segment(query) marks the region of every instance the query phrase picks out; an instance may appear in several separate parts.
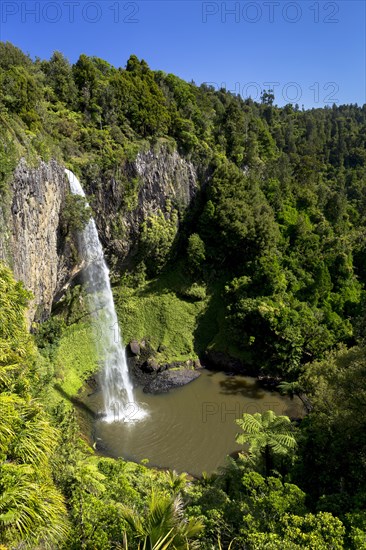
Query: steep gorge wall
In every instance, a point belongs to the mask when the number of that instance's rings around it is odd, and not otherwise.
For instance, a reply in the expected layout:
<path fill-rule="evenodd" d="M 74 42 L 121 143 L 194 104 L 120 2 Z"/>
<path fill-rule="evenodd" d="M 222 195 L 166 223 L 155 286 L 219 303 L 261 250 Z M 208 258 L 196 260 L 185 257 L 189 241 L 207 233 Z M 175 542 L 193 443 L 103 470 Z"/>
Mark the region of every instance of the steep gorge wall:
<path fill-rule="evenodd" d="M 176 151 L 172 151 L 164 145 L 156 150 L 151 149 L 147 151 L 139 153 L 134 161 L 128 162 L 122 169 L 122 177 L 120 181 L 115 178 L 103 178 L 89 182 L 89 191 L 95 198 L 93 205 L 100 235 L 109 257 L 113 256 L 118 259 L 119 265 L 124 265 L 135 255 L 138 249 L 138 241 L 141 225 L 148 217 L 160 211 L 166 214 L 169 204 L 177 209 L 182 217 L 194 199 L 199 189 L 198 178 L 195 167 Z M 128 190 L 130 204 L 126 204 L 126 181 L 135 181 L 136 189 L 132 192 Z"/>
<path fill-rule="evenodd" d="M 11 183 L 10 202 L 7 207 L 0 206 L 0 259 L 11 267 L 17 279 L 22 281 L 33 294 L 28 314 L 29 322 L 48 318 L 55 297 L 80 268 L 72 257 L 69 245 L 60 234 L 60 217 L 68 187 L 63 166 L 52 160 L 48 163 L 41 162 L 37 168 L 30 167 L 23 158 L 17 166 Z M 168 201 L 183 214 L 190 204 L 198 189 L 197 175 L 194 167 L 177 153 L 163 146 L 159 149 L 140 152 L 135 160 L 127 163 L 120 170 L 124 184 L 111 177 L 102 177 L 82 184 L 87 184 L 87 191 L 93 194 L 93 206 L 99 234 L 109 256 L 115 258 L 121 266 L 136 253 L 141 223 L 158 210 L 166 211 Z M 126 185 L 135 181 L 136 187 L 126 207 Z"/>
<path fill-rule="evenodd" d="M 67 279 L 70 261 L 65 254 L 65 247 L 59 241 L 59 228 L 60 214 L 67 187 L 63 168 L 55 160 L 48 163 L 41 162 L 37 168 L 30 167 L 23 158 L 15 170 L 11 184 L 9 204 L 1 208 L 0 255 L 0 260 L 5 261 L 13 270 L 15 277 L 24 283 L 25 287 L 31 291 L 34 297 L 30 304 L 28 315 L 29 323 L 35 319 L 45 319 L 50 313 L 55 294 Z"/>

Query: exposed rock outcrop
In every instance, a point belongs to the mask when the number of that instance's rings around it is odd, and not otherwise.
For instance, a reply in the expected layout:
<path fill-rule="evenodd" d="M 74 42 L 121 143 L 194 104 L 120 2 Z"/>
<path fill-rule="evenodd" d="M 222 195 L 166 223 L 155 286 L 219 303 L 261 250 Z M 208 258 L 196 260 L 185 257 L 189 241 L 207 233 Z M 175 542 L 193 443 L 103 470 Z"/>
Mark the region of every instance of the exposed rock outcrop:
<path fill-rule="evenodd" d="M 69 259 L 65 253 L 65 247 L 59 238 L 59 228 L 60 214 L 67 187 L 63 168 L 55 161 L 41 162 L 37 168 L 30 167 L 23 158 L 16 168 L 11 184 L 11 190 L 8 206 L 0 208 L 1 231 L 0 236 L 0 260 L 5 261 L 13 270 L 15 277 L 23 282 L 26 288 L 30 290 L 34 297 L 30 304 L 28 315 L 29 323 L 35 319 L 44 319 L 49 315 L 55 294 L 67 280 L 71 266 Z"/>
<path fill-rule="evenodd" d="M 131 354 L 135 356 L 139 356 L 141 352 L 141 348 L 140 345 L 137 340 L 132 340 L 129 344 L 129 350 Z"/>
<path fill-rule="evenodd" d="M 62 290 L 80 270 L 72 256 L 69 245 L 60 231 L 60 216 L 68 187 L 63 166 L 52 160 L 48 163 L 42 162 L 36 167 L 30 167 L 23 158 L 17 166 L 12 180 L 8 206 L 0 206 L 0 259 L 11 267 L 17 279 L 22 281 L 34 296 L 28 311 L 28 321 L 43 320 L 49 316 L 54 299 L 62 297 Z M 99 177 L 90 177 L 81 183 L 92 196 L 92 202 L 99 234 L 108 256 L 118 262 L 120 268 L 136 251 L 141 224 L 150 215 L 160 210 L 165 213 L 169 202 L 182 214 L 192 201 L 198 189 L 197 175 L 194 167 L 166 144 L 138 154 L 136 159 L 116 168 L 119 179 L 103 174 Z"/>
<path fill-rule="evenodd" d="M 167 392 L 175 388 L 188 384 L 200 376 L 201 364 L 199 360 L 176 361 L 171 363 L 159 362 L 157 353 L 152 347 L 148 340 L 139 341 L 135 339 L 128 344 L 127 349 L 129 356 L 129 366 L 135 385 L 141 386 L 144 392 L 157 394 Z M 139 354 L 135 353 L 137 346 L 140 352 Z"/>
<path fill-rule="evenodd" d="M 146 393 L 158 394 L 162 393 L 166 393 L 172 389 L 180 387 L 185 385 L 195 380 L 200 376 L 200 372 L 192 370 L 184 369 L 182 370 L 175 370 L 177 371 L 169 370 L 161 373 L 153 378 L 144 386 L 143 391 Z"/>
<path fill-rule="evenodd" d="M 136 254 L 141 224 L 151 215 L 159 211 L 166 213 L 169 203 L 182 215 L 194 198 L 199 188 L 197 174 L 194 166 L 166 145 L 161 145 L 155 149 L 140 152 L 134 161 L 127 162 L 121 169 L 118 180 L 114 177 L 110 178 L 106 177 L 91 179 L 89 183 L 89 191 L 94 197 L 93 205 L 96 219 L 102 241 L 109 257 L 113 256 L 118 260 L 119 266 L 123 264 Z M 125 182 L 135 182 L 132 186 Z M 128 203 L 125 201 L 128 194 Z"/>

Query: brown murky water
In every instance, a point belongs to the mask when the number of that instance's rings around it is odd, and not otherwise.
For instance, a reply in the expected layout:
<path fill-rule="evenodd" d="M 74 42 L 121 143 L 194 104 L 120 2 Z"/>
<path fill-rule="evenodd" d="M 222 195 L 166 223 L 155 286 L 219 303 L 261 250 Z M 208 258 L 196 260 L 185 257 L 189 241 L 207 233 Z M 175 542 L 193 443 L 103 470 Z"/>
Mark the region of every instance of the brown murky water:
<path fill-rule="evenodd" d="M 149 459 L 150 465 L 174 469 L 180 472 L 185 471 L 199 476 L 203 471 L 212 472 L 225 463 L 225 456 L 240 449 L 234 438 L 240 430 L 234 421 L 244 413 L 264 412 L 271 409 L 278 415 L 282 414 L 292 417 L 300 417 L 305 414 L 301 401 L 297 398 L 282 397 L 276 392 L 267 391 L 260 387 L 254 378 L 228 375 L 221 372 L 212 372 L 204 370 L 199 378 L 186 386 L 173 390 L 167 394 L 155 395 L 144 394 L 139 388 L 135 391 L 137 403 L 147 412 L 146 418 L 138 422 L 126 423 L 118 422 L 108 423 L 98 420 L 95 427 L 96 437 L 101 439 L 108 455 L 134 461 Z M 88 398 L 87 404 L 96 412 L 100 407 L 100 394 Z M 134 406 L 130 406 L 130 416 L 133 417 L 136 411 Z"/>

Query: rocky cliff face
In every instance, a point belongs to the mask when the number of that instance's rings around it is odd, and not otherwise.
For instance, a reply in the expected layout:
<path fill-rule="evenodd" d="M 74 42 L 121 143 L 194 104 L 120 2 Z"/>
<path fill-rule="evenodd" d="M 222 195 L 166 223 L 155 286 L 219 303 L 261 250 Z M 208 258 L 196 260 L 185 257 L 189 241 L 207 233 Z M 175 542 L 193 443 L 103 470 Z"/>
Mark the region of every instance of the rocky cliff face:
<path fill-rule="evenodd" d="M 10 203 L 7 208 L 0 206 L 0 260 L 4 261 L 12 268 L 17 279 L 22 281 L 34 296 L 29 309 L 29 322 L 48 318 L 55 297 L 79 269 L 71 257 L 70 248 L 60 232 L 60 216 L 68 186 L 63 167 L 54 161 L 47 163 L 41 162 L 37 168 L 30 168 L 25 161 L 21 160 L 15 172 L 11 185 Z M 135 161 L 126 163 L 120 170 L 119 179 L 104 176 L 88 182 L 82 182 L 94 196 L 93 206 L 100 237 L 110 257 L 114 257 L 121 266 L 136 252 L 141 223 L 158 210 L 166 212 L 168 200 L 182 214 L 192 201 L 198 189 L 197 176 L 194 167 L 176 152 L 162 146 L 156 151 L 151 150 L 139 153 Z"/>
<path fill-rule="evenodd" d="M 1 209 L 0 218 L 1 227 L 0 238 L 0 259 L 12 267 L 15 277 L 23 282 L 26 288 L 32 292 L 34 297 L 30 304 L 28 315 L 29 323 L 35 319 L 44 319 L 49 315 L 55 294 L 61 287 L 68 276 L 69 267 L 63 244 L 59 242 L 59 228 L 60 214 L 67 187 L 63 168 L 54 161 L 47 163 L 41 162 L 37 168 L 30 168 L 25 161 L 21 160 L 16 169 L 11 184 L 10 205 Z"/>
<path fill-rule="evenodd" d="M 170 203 L 182 215 L 191 203 L 199 189 L 197 173 L 194 166 L 179 155 L 178 151 L 172 151 L 164 145 L 157 149 L 139 153 L 135 161 L 126 163 L 122 170 L 120 179 L 113 178 L 90 181 L 89 190 L 94 196 L 95 200 L 93 206 L 100 235 L 107 250 L 109 257 L 113 256 L 118 259 L 119 265 L 123 265 L 136 254 L 138 246 L 138 240 L 141 224 L 151 215 L 160 210 L 165 214 Z"/>

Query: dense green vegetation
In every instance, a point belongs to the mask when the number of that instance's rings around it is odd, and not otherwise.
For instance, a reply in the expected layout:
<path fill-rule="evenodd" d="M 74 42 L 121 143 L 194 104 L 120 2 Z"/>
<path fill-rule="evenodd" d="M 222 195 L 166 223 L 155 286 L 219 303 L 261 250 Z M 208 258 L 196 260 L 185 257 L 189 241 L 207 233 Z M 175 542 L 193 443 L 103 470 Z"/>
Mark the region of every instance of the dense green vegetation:
<path fill-rule="evenodd" d="M 238 422 L 242 430 L 237 442 L 250 442 L 249 452 L 229 461 L 220 473 L 194 481 L 186 475 L 149 469 L 145 466 L 96 456 L 80 435 L 73 411 L 52 397 L 53 378 L 26 329 L 24 313 L 28 297 L 21 284 L 15 282 L 7 268 L 0 267 L 0 450 L 0 542 L 3 548 L 72 548 L 76 549 L 143 548 L 202 548 L 295 549 L 364 548 L 366 541 L 363 417 L 364 389 L 356 393 L 350 391 L 354 383 L 361 389 L 365 374 L 365 356 L 362 350 L 340 351 L 329 357 L 325 363 L 314 363 L 301 381 L 312 399 L 314 410 L 296 431 L 287 418 L 269 413 L 253 416 L 246 414 Z M 44 341 L 57 338 L 58 328 L 50 323 L 42 336 Z"/>
<path fill-rule="evenodd" d="M 162 349 L 162 360 L 180 360 L 201 355 L 207 348 L 233 354 L 253 369 L 282 380 L 282 390 L 307 395 L 311 411 L 298 426 L 271 413 L 239 419 L 239 443 L 250 442 L 250 450 L 230 462 L 224 471 L 197 480 L 170 472 L 159 472 L 140 465 L 98 457 L 81 436 L 71 399 L 98 365 L 90 340 L 90 322 L 78 287 L 64 297 L 64 308 L 42 326 L 34 338 L 27 333 L 24 316 L 28 295 L 5 267 L 0 268 L 0 545 L 10 548 L 106 549 L 111 548 L 185 548 L 312 549 L 366 549 L 366 420 L 365 288 L 366 106 L 348 105 L 302 111 L 296 106 L 276 107 L 272 93 L 264 93 L 261 103 L 186 82 L 173 75 L 150 70 L 146 62 L 131 56 L 125 69 L 112 67 L 106 61 L 81 55 L 74 67 L 57 51 L 49 61 L 31 60 L 11 44 L 0 43 L 0 205 L 7 205 L 10 177 L 21 155 L 31 163 L 56 158 L 81 175 L 85 184 L 114 177 L 126 192 L 123 214 L 134 209 L 140 181 L 120 178 L 121 168 L 140 151 L 163 143 L 194 163 L 202 186 L 193 206 L 180 220 L 175 203 L 146 220 L 140 227 L 139 254 L 127 273 L 113 272 L 117 306 L 127 325 L 126 337 L 148 338 L 155 349 Z M 82 224 L 80 204 L 69 198 L 63 222 L 65 238 Z"/>

